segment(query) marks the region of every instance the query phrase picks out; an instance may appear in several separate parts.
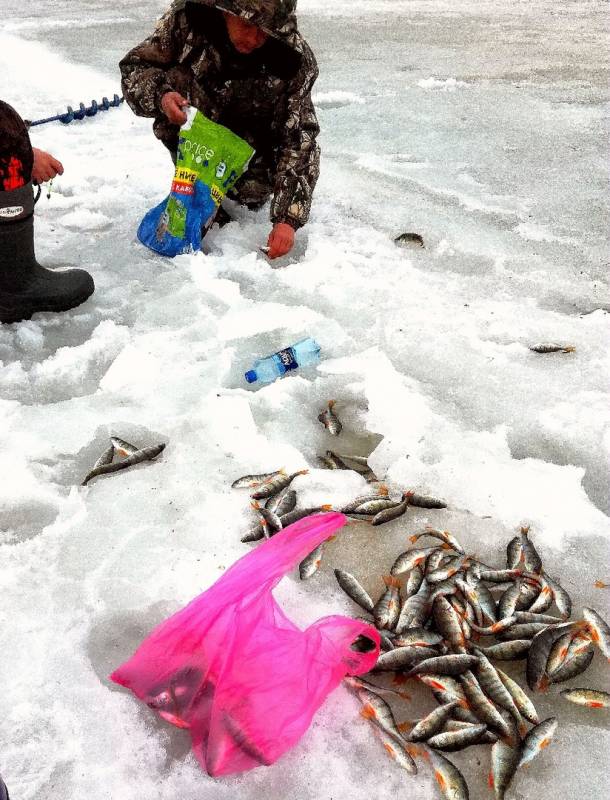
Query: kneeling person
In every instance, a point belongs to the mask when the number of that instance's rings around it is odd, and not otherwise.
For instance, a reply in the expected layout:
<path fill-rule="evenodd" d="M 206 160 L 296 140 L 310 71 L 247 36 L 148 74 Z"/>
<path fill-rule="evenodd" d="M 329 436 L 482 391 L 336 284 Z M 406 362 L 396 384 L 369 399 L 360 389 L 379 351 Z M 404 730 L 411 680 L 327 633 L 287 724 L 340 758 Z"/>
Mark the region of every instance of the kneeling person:
<path fill-rule="evenodd" d="M 310 92 L 318 74 L 316 60 L 309 46 L 298 31 L 295 13 L 296 0 L 176 0 L 160 21 L 153 35 L 130 51 L 120 63 L 123 92 L 130 107 L 137 115 L 154 118 L 153 131 L 175 157 L 180 126 L 186 121 L 185 106 L 193 105 L 212 120 L 227 127 L 250 144 L 256 151 L 248 170 L 229 193 L 230 198 L 253 209 L 260 208 L 272 195 L 271 216 L 273 228 L 268 241 L 270 259 L 286 254 L 293 248 L 295 232 L 307 222 L 314 188 L 319 175 L 319 148 L 316 141 L 319 130 Z"/>

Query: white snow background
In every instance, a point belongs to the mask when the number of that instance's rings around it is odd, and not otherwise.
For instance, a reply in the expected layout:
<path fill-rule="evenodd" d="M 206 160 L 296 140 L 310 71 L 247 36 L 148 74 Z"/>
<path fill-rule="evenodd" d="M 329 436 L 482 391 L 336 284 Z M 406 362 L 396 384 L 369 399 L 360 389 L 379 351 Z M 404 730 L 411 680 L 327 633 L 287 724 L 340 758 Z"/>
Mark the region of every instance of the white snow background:
<path fill-rule="evenodd" d="M 325 614 L 358 612 L 333 582 L 332 567 L 350 569 L 374 593 L 412 531 L 427 521 L 448 528 L 484 560 L 503 565 L 506 543 L 519 522 L 528 520 L 547 569 L 573 595 L 576 617 L 584 604 L 608 615 L 610 591 L 593 587 L 596 579 L 608 581 L 609 328 L 607 262 L 607 3 L 600 1 L 299 0 L 301 26 L 319 58 L 321 73 L 315 92 L 322 129 L 323 164 L 310 224 L 298 234 L 295 252 L 272 267 L 259 251 L 270 230 L 267 214 L 234 209 L 235 222 L 208 235 L 205 253 L 169 261 L 155 257 L 134 240 L 142 214 L 167 194 L 172 172 L 169 158 L 144 121 L 124 106 L 86 121 L 32 129 L 32 142 L 61 158 L 67 170 L 36 208 L 37 249 L 41 263 L 83 265 L 95 275 L 96 294 L 79 309 L 0 328 L 0 768 L 15 800 L 193 800 L 200 798 L 355 800 L 404 796 L 419 800 L 438 796 L 427 768 L 412 778 L 389 761 L 348 692 L 340 688 L 329 698 L 300 744 L 276 765 L 218 781 L 204 775 L 190 753 L 188 735 L 165 724 L 106 678 L 156 624 L 207 587 L 249 547 L 239 542 L 250 520 L 247 494 L 228 488 L 242 473 L 310 467 L 295 483 L 303 503 L 346 502 L 366 486 L 357 474 L 317 470 L 315 455 L 329 448 L 366 454 L 394 488 L 415 487 L 445 497 L 449 511 L 417 512 L 377 530 L 353 524 L 328 546 L 322 571 L 305 584 L 292 574 L 277 593 L 292 618 L 305 625 Z M 119 90 L 117 61 L 153 28 L 162 0 L 3 0 L 0 39 L 0 96 L 32 120 Z M 572 707 L 553 690 L 536 703 L 561 722 L 553 743 L 513 784 L 508 799 L 602 797 L 609 750 L 608 713 Z M 242 376 L 253 360 L 310 334 L 323 346 L 321 365 L 260 389 L 247 389 Z M 159 461 L 78 487 L 112 432 L 141 445 L 168 442 Z M 489 747 L 452 756 L 468 780 L 473 800 L 488 798 Z M 347 432 L 332 442 L 315 417 L 332 397 Z M 598 655 L 590 671 L 572 684 L 609 689 L 608 666 Z M 573 345 L 573 354 L 535 355 L 527 346 L 544 340 Z M 391 240 L 404 230 L 423 234 L 425 249 L 402 250 Z M 414 718 L 434 703 L 420 691 L 398 718 Z"/>

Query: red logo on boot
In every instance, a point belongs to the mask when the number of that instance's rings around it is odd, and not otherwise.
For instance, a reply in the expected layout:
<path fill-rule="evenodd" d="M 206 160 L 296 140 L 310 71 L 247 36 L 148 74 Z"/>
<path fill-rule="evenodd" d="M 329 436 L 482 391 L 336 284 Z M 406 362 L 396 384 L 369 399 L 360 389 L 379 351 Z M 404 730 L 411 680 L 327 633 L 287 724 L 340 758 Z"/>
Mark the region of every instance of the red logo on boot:
<path fill-rule="evenodd" d="M 23 176 L 23 163 L 13 155 L 7 165 L 0 165 L 0 184 L 4 191 L 11 191 L 23 187 L 26 182 Z"/>

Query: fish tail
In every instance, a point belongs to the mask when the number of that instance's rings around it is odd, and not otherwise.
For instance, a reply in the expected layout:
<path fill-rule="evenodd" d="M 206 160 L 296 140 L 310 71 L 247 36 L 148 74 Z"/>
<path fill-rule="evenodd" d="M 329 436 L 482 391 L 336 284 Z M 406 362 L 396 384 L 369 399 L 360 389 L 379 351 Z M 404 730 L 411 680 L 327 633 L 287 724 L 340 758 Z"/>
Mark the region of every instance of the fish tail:
<path fill-rule="evenodd" d="M 320 505 L 320 509 L 326 511 L 331 511 L 333 507 L 332 508 L 332 504 L 325 504 L 321 506 Z"/>
<path fill-rule="evenodd" d="M 401 733 L 408 732 L 414 727 L 413 723 L 407 720 L 403 722 L 398 724 L 397 723 L 397 728 Z"/>
<path fill-rule="evenodd" d="M 412 543 L 413 543 L 417 542 L 418 538 L 416 535 L 413 535 L 409 537 L 409 541 Z"/>
<path fill-rule="evenodd" d="M 296 474 L 297 475 L 304 475 L 309 473 L 309 469 L 302 469 L 304 470 L 297 471 Z"/>
<path fill-rule="evenodd" d="M 332 410 L 335 405 L 337 401 L 333 399 L 328 401 L 328 406 L 329 410 Z"/>
<path fill-rule="evenodd" d="M 363 718 L 368 720 L 377 718 L 376 712 L 374 708 L 369 704 L 371 703 L 367 703 L 361 708 L 360 714 Z"/>
<path fill-rule="evenodd" d="M 401 583 L 400 579 L 394 576 L 390 575 L 383 576 L 383 580 L 387 588 L 393 587 L 391 588 L 400 588 Z"/>

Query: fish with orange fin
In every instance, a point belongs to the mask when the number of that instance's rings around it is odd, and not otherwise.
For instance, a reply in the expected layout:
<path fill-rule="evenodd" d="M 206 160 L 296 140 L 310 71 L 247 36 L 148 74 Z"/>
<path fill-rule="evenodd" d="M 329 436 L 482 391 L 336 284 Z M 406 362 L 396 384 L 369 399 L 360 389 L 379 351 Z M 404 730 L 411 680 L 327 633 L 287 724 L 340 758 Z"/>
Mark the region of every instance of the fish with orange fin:
<path fill-rule="evenodd" d="M 287 474 L 283 468 L 274 472 L 258 474 L 248 474 L 237 479 L 231 484 L 232 488 L 257 488 L 279 476 Z"/>
<path fill-rule="evenodd" d="M 382 577 L 386 586 L 386 590 L 375 605 L 372 611 L 376 626 L 380 629 L 386 629 L 393 630 L 395 627 L 400 615 L 401 606 L 400 591 L 400 580 L 392 575 Z"/>
<path fill-rule="evenodd" d="M 444 800 L 469 800 L 469 791 L 465 780 L 461 773 L 454 764 L 438 752 L 428 748 L 424 748 L 425 756 L 429 762 L 433 771 L 434 776 Z"/>
<path fill-rule="evenodd" d="M 595 709 L 610 708 L 610 694 L 602 691 L 585 688 L 572 688 L 561 691 L 560 694 L 565 699 L 573 703 Z"/>
<path fill-rule="evenodd" d="M 605 657 L 610 661 L 610 627 L 602 617 L 592 608 L 585 607 L 583 610 L 583 616 L 589 630 L 592 640 L 598 647 Z"/>
<path fill-rule="evenodd" d="M 596 580 L 593 584 L 595 588 L 600 589 L 605 589 L 610 588 L 610 584 L 607 583 L 601 580 Z"/>
<path fill-rule="evenodd" d="M 266 481 L 260 486 L 256 490 L 251 496 L 254 500 L 267 499 L 277 494 L 290 485 L 293 480 L 298 476 L 308 474 L 309 470 L 303 469 L 287 475 L 283 470 L 276 476 Z"/>
<path fill-rule="evenodd" d="M 116 453 L 117 454 L 123 457 L 129 456 L 135 452 L 140 448 L 130 443 L 119 437 L 115 436 L 111 436 L 110 439 Z"/>
<path fill-rule="evenodd" d="M 558 722 L 556 718 L 550 717 L 539 724 L 530 730 L 523 740 L 521 748 L 521 757 L 518 766 L 521 767 L 526 765 L 532 761 L 539 753 L 549 745 L 557 728 Z"/>
<path fill-rule="evenodd" d="M 342 430 L 342 424 L 333 409 L 336 404 L 336 400 L 329 400 L 327 409 L 318 415 L 318 419 L 324 426 L 332 436 L 338 436 Z"/>

